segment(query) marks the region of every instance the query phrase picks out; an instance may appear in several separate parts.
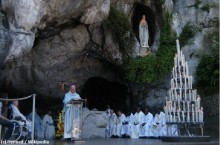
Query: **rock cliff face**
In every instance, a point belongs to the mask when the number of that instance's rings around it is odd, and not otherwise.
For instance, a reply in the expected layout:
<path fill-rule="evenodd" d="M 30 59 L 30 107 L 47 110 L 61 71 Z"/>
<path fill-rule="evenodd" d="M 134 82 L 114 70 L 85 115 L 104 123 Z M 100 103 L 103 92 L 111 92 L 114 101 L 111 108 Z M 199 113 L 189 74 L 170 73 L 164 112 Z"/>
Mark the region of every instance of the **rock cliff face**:
<path fill-rule="evenodd" d="M 141 13 L 140 9 L 149 14 L 150 40 L 150 45 L 153 52 L 156 53 L 160 43 L 159 41 L 161 28 L 163 22 L 162 20 L 166 10 L 173 14 L 172 27 L 179 37 L 184 26 L 189 22 L 201 28 L 196 33 L 182 49 L 187 60 L 189 61 L 190 73 L 195 76 L 195 70 L 200 59 L 200 52 L 208 49 L 205 43 L 207 32 L 214 31 L 217 26 L 219 6 L 218 0 L 209 1 L 205 0 L 198 1 L 196 0 L 187 1 L 183 0 L 167 0 L 163 1 L 145 0 L 96 0 L 96 2 L 87 0 L 18 0 L 1 0 L 0 7 L 0 44 L 0 65 L 2 68 L 0 71 L 0 85 L 3 91 L 18 92 L 24 95 L 29 94 L 34 92 L 44 97 L 50 96 L 60 98 L 62 97 L 61 84 L 67 82 L 75 82 L 80 92 L 87 80 L 93 77 L 101 77 L 114 82 L 121 83 L 128 87 L 128 94 L 135 103 L 142 106 L 157 107 L 161 106 L 164 102 L 167 90 L 169 87 L 169 76 L 162 81 L 144 85 L 134 84 L 126 84 L 121 75 L 116 69 L 124 64 L 124 56 L 123 52 L 119 50 L 118 45 L 113 38 L 111 30 L 104 27 L 102 23 L 104 19 L 108 17 L 111 4 L 123 9 L 128 16 L 133 27 L 133 31 L 135 39 L 132 56 L 138 56 L 139 44 L 135 28 L 136 17 L 140 17 Z M 209 4 L 208 10 L 203 8 Z"/>

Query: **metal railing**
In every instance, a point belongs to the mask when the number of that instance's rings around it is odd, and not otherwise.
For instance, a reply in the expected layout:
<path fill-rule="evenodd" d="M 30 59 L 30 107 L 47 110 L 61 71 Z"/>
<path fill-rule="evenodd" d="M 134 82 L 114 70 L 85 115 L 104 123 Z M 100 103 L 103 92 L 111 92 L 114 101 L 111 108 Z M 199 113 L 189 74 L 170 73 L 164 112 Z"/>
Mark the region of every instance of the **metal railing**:
<path fill-rule="evenodd" d="M 35 100 L 36 94 L 33 94 L 26 97 L 20 98 L 7 99 L 5 98 L 0 98 L 0 101 L 16 101 L 25 100 L 31 98 L 33 98 L 32 111 L 32 126 L 31 139 L 33 143 L 34 141 L 34 133 L 35 125 L 34 127 L 35 117 Z"/>

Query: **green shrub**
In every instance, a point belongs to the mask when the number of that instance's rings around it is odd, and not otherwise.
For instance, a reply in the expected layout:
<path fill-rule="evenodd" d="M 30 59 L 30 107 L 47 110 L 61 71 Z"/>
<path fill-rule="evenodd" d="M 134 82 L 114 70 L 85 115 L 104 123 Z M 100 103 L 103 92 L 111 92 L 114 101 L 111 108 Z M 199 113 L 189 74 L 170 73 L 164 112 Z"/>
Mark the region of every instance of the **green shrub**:
<path fill-rule="evenodd" d="M 150 82 L 158 80 L 163 79 L 166 74 L 170 73 L 171 70 L 173 66 L 173 60 L 176 50 L 176 44 L 175 42 L 176 36 L 173 32 L 171 28 L 171 15 L 168 13 L 166 13 L 164 23 L 161 34 L 160 41 L 160 47 L 156 55 L 152 55 L 143 57 L 135 58 L 130 58 L 126 64 L 125 67 L 125 75 L 126 79 L 136 82 L 145 83 L 150 83 Z"/>
<path fill-rule="evenodd" d="M 180 46 L 183 46 L 187 44 L 190 38 L 192 38 L 195 34 L 197 30 L 192 24 L 188 23 L 184 26 L 184 27 L 181 34 L 180 35 L 179 39 L 180 43 Z"/>
<path fill-rule="evenodd" d="M 208 37 L 209 37 L 211 41 L 210 45 L 211 53 L 210 55 L 203 55 L 199 64 L 196 71 L 196 81 L 197 87 L 203 95 L 208 95 L 208 96 L 213 94 L 217 92 L 219 88 L 219 37 L 218 32 L 212 32 L 214 33 L 210 33 Z"/>
<path fill-rule="evenodd" d="M 210 8 L 210 5 L 208 4 L 203 5 L 201 8 L 204 12 L 205 11 L 209 12 Z"/>
<path fill-rule="evenodd" d="M 108 18 L 104 21 L 104 24 L 106 24 L 106 26 L 112 30 L 114 40 L 119 44 L 119 48 L 122 50 L 128 49 L 131 48 L 131 41 L 130 37 L 131 27 L 129 20 L 125 13 L 124 14 L 123 10 L 116 8 L 118 7 L 112 6 L 111 5 Z"/>
<path fill-rule="evenodd" d="M 196 0 L 194 4 L 190 6 L 187 7 L 192 7 L 199 8 L 199 5 L 203 2 L 200 0 Z"/>

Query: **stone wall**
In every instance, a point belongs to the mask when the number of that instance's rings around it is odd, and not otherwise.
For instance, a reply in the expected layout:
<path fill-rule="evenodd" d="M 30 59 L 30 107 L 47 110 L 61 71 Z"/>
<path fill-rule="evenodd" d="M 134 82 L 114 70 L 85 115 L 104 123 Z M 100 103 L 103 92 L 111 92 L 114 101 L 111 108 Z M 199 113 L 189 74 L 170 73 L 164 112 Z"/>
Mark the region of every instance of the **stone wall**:
<path fill-rule="evenodd" d="M 149 17 L 151 22 L 148 22 L 155 27 L 152 32 L 152 36 L 151 49 L 155 55 L 160 45 L 159 41 L 161 28 L 163 24 L 163 18 L 166 11 L 169 11 L 172 15 L 172 22 L 171 26 L 179 37 L 185 25 L 189 22 L 200 28 L 185 46 L 181 46 L 184 54 L 189 62 L 190 73 L 195 77 L 195 71 L 201 57 L 201 52 L 208 52 L 209 47 L 206 44 L 206 37 L 208 33 L 216 30 L 218 18 L 219 4 L 218 0 L 209 1 L 203 0 L 197 3 L 197 0 L 185 1 L 187 0 L 167 0 L 163 1 L 147 0 L 98 0 L 95 2 L 84 0 L 50 0 L 46 1 L 42 0 L 1 0 L 0 11 L 0 41 L 1 45 L 0 50 L 0 65 L 2 68 L 0 71 L 0 85 L 2 90 L 18 94 L 19 91 L 23 95 L 35 92 L 40 96 L 62 97 L 61 84 L 64 83 L 73 82 L 77 85 L 78 93 L 83 87 L 85 82 L 92 77 L 101 77 L 111 81 L 119 82 L 127 85 L 129 90 L 131 99 L 134 105 L 141 105 L 143 108 L 147 106 L 151 108 L 161 107 L 164 103 L 164 99 L 167 95 L 167 90 L 169 87 L 169 75 L 163 80 L 147 84 L 128 83 L 124 81 L 123 74 L 119 71 L 124 63 L 124 54 L 119 50 L 118 45 L 114 40 L 110 29 L 103 27 L 102 22 L 108 17 L 110 4 L 122 8 L 129 18 L 132 26 L 133 24 L 132 19 L 138 5 L 142 6 L 152 13 Z M 135 39 L 132 56 L 135 57 L 139 48 L 138 37 Z M 209 4 L 209 10 L 203 8 Z"/>

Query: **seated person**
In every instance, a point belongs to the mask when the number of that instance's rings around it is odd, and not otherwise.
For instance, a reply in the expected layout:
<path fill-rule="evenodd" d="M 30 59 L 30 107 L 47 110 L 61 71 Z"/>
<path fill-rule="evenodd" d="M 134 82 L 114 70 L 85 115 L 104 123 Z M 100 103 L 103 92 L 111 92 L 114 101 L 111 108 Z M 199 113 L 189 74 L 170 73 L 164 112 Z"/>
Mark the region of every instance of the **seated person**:
<path fill-rule="evenodd" d="M 16 99 L 16 101 L 13 101 L 10 106 L 12 110 L 12 119 L 15 119 L 15 117 L 21 117 L 22 120 L 26 121 L 26 124 L 30 132 L 31 128 L 31 121 L 27 120 L 25 116 L 20 112 L 18 108 L 19 103 Z"/>
<path fill-rule="evenodd" d="M 10 106 L 12 110 L 12 119 L 14 119 L 16 117 L 21 117 L 21 119 L 27 121 L 26 117 L 20 112 L 18 108 L 19 102 L 17 101 L 12 101 L 11 105 Z"/>
<path fill-rule="evenodd" d="M 5 127 L 7 127 L 7 130 L 5 135 L 5 139 L 8 140 L 10 137 L 12 133 L 14 127 L 14 123 L 13 123 L 9 120 L 3 116 L 1 114 L 0 116 L 0 124 Z"/>
<path fill-rule="evenodd" d="M 44 133 L 43 122 L 39 115 L 37 114 L 37 110 L 35 107 L 35 110 L 34 117 L 35 115 L 34 119 L 35 117 L 34 123 L 35 127 L 34 132 L 35 138 L 40 139 L 40 138 L 44 138 Z M 27 119 L 32 121 L 33 112 L 32 114 L 32 112 L 28 114 L 26 118 L 27 118 Z"/>
<path fill-rule="evenodd" d="M 47 111 L 49 112 L 44 116 L 43 121 L 45 131 L 44 129 L 45 134 L 44 132 L 44 134 L 46 139 L 53 139 L 55 135 L 55 129 L 53 120 L 51 114 L 52 116 L 52 112 L 51 111 Z"/>
<path fill-rule="evenodd" d="M 130 138 L 131 132 L 131 123 L 133 115 L 131 112 L 128 112 L 124 122 L 122 122 L 122 130 L 121 131 L 122 137 L 125 137 Z"/>

